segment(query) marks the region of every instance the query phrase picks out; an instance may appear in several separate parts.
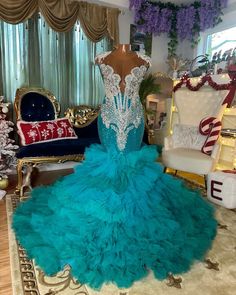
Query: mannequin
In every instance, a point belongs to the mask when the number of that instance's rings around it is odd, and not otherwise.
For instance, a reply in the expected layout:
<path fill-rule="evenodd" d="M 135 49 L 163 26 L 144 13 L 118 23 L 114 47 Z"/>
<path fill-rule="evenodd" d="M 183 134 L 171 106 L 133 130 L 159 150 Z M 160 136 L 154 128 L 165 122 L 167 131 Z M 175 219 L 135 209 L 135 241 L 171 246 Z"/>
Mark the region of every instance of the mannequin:
<path fill-rule="evenodd" d="M 112 147 L 116 150 L 116 144 L 119 150 L 123 152 L 127 150 L 129 151 L 132 144 L 132 149 L 137 150 L 139 149 L 143 136 L 144 129 L 143 110 L 139 97 L 139 86 L 150 65 L 150 58 L 132 51 L 130 44 L 119 44 L 115 50 L 98 55 L 96 59 L 96 63 L 99 64 L 105 87 L 106 96 L 101 108 L 101 118 L 98 119 L 101 142 L 108 150 Z M 111 134 L 109 136 L 113 140 L 102 140 L 108 136 L 107 134 Z M 110 127 L 112 127 L 116 134 L 115 138 L 112 130 L 106 130 Z M 127 141 L 129 146 L 126 147 Z"/>
<path fill-rule="evenodd" d="M 200 197 L 198 192 L 188 190 L 181 181 L 163 173 L 163 167 L 156 162 L 157 156 L 156 146 L 142 145 L 144 125 L 143 111 L 139 96 L 140 84 L 150 64 L 150 58 L 131 51 L 129 44 L 122 44 L 113 51 L 99 55 L 96 59 L 102 73 L 105 89 L 105 95 L 98 120 L 98 127 L 101 144 L 92 145 L 85 151 L 85 160 L 75 168 L 73 173 L 46 187 L 40 187 L 32 190 L 32 197 L 20 206 L 14 214 L 13 227 L 18 238 L 30 257 L 34 259 L 47 275 L 55 274 L 67 264 L 71 265 L 71 273 L 79 282 L 98 289 L 105 283 L 114 283 L 120 288 L 127 288 L 153 271 L 156 278 L 165 279 L 170 272 L 176 274 L 188 270 L 194 260 L 201 259 L 209 248 L 215 235 L 217 223 L 214 218 L 212 208 Z"/>
<path fill-rule="evenodd" d="M 124 92 L 125 84 L 124 78 L 129 74 L 134 67 L 146 66 L 148 68 L 150 64 L 150 61 L 148 57 L 143 58 L 133 51 L 131 51 L 131 45 L 129 44 L 118 44 L 115 50 L 114 50 L 107 55 L 105 55 L 104 58 L 102 53 L 101 57 L 103 58 L 96 58 L 96 63 L 99 64 L 103 63 L 112 67 L 115 73 L 116 73 L 121 77 L 120 88 L 122 93 Z"/>

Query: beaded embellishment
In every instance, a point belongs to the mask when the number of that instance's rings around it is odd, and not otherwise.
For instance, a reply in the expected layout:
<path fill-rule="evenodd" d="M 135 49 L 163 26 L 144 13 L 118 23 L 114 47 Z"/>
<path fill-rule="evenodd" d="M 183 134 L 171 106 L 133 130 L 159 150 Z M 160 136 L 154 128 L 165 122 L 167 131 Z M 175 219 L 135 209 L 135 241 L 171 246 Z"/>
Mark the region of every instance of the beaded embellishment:
<path fill-rule="evenodd" d="M 147 67 L 143 65 L 139 67 L 135 67 L 130 71 L 132 72 L 125 77 L 125 82 L 126 84 L 124 94 L 122 94 L 119 86 L 121 79 L 120 75 L 115 73 L 113 69 L 110 65 L 101 64 L 100 67 L 103 77 L 106 97 L 104 102 L 101 108 L 101 117 L 104 124 L 107 128 L 111 128 L 116 132 L 117 144 L 119 150 L 122 151 L 125 149 L 129 132 L 134 128 L 138 128 L 140 124 L 143 117 L 143 111 L 142 106 L 140 102 L 138 91 L 139 91 L 139 87 L 144 75 L 147 71 Z"/>

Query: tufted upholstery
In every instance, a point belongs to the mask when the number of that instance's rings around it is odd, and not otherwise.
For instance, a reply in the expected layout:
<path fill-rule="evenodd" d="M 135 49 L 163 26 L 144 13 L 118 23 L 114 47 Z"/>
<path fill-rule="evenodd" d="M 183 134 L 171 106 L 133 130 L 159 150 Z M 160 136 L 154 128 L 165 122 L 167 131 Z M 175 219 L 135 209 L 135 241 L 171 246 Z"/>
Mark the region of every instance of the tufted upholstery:
<path fill-rule="evenodd" d="M 175 92 L 175 104 L 177 108 L 178 114 L 178 119 L 179 123 L 187 125 L 198 126 L 201 119 L 211 116 L 216 117 L 218 116 L 220 112 L 222 107 L 222 103 L 229 90 L 213 91 L 207 87 L 202 87 L 199 91 L 193 92 L 195 91 L 190 91 L 186 88 L 182 88 Z"/>
<path fill-rule="evenodd" d="M 22 120 L 27 121 L 41 121 L 52 120 L 56 119 L 55 108 L 52 102 L 47 97 L 42 95 L 42 94 L 35 92 L 28 92 L 21 98 L 20 105 L 20 112 Z"/>

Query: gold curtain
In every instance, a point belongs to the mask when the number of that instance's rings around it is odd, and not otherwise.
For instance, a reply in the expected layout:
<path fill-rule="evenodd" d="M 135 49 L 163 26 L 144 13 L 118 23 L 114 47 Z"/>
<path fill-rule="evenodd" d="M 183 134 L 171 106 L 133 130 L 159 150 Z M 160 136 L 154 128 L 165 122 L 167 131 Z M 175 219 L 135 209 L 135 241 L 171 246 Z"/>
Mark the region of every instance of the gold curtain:
<path fill-rule="evenodd" d="M 78 19 L 80 21 L 83 31 L 91 41 L 96 42 L 100 41 L 103 37 L 108 36 L 113 40 L 115 45 L 119 43 L 119 38 L 118 17 L 120 10 L 116 8 L 112 8 L 98 5 L 76 0 L 21 0 L 1 0 L 0 5 L 0 19 L 8 23 L 17 24 L 25 21 L 37 12 L 41 12 L 49 26 L 54 30 L 58 32 L 66 32 L 71 30 Z"/>

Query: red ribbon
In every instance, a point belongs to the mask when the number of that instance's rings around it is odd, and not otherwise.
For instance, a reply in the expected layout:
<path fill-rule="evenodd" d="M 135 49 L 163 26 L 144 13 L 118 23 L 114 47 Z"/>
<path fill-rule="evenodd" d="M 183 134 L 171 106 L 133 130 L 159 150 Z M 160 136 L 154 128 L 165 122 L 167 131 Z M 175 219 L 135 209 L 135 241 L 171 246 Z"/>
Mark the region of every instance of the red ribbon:
<path fill-rule="evenodd" d="M 232 170 L 222 170 L 222 172 L 227 173 L 236 174 L 236 169 Z"/>

